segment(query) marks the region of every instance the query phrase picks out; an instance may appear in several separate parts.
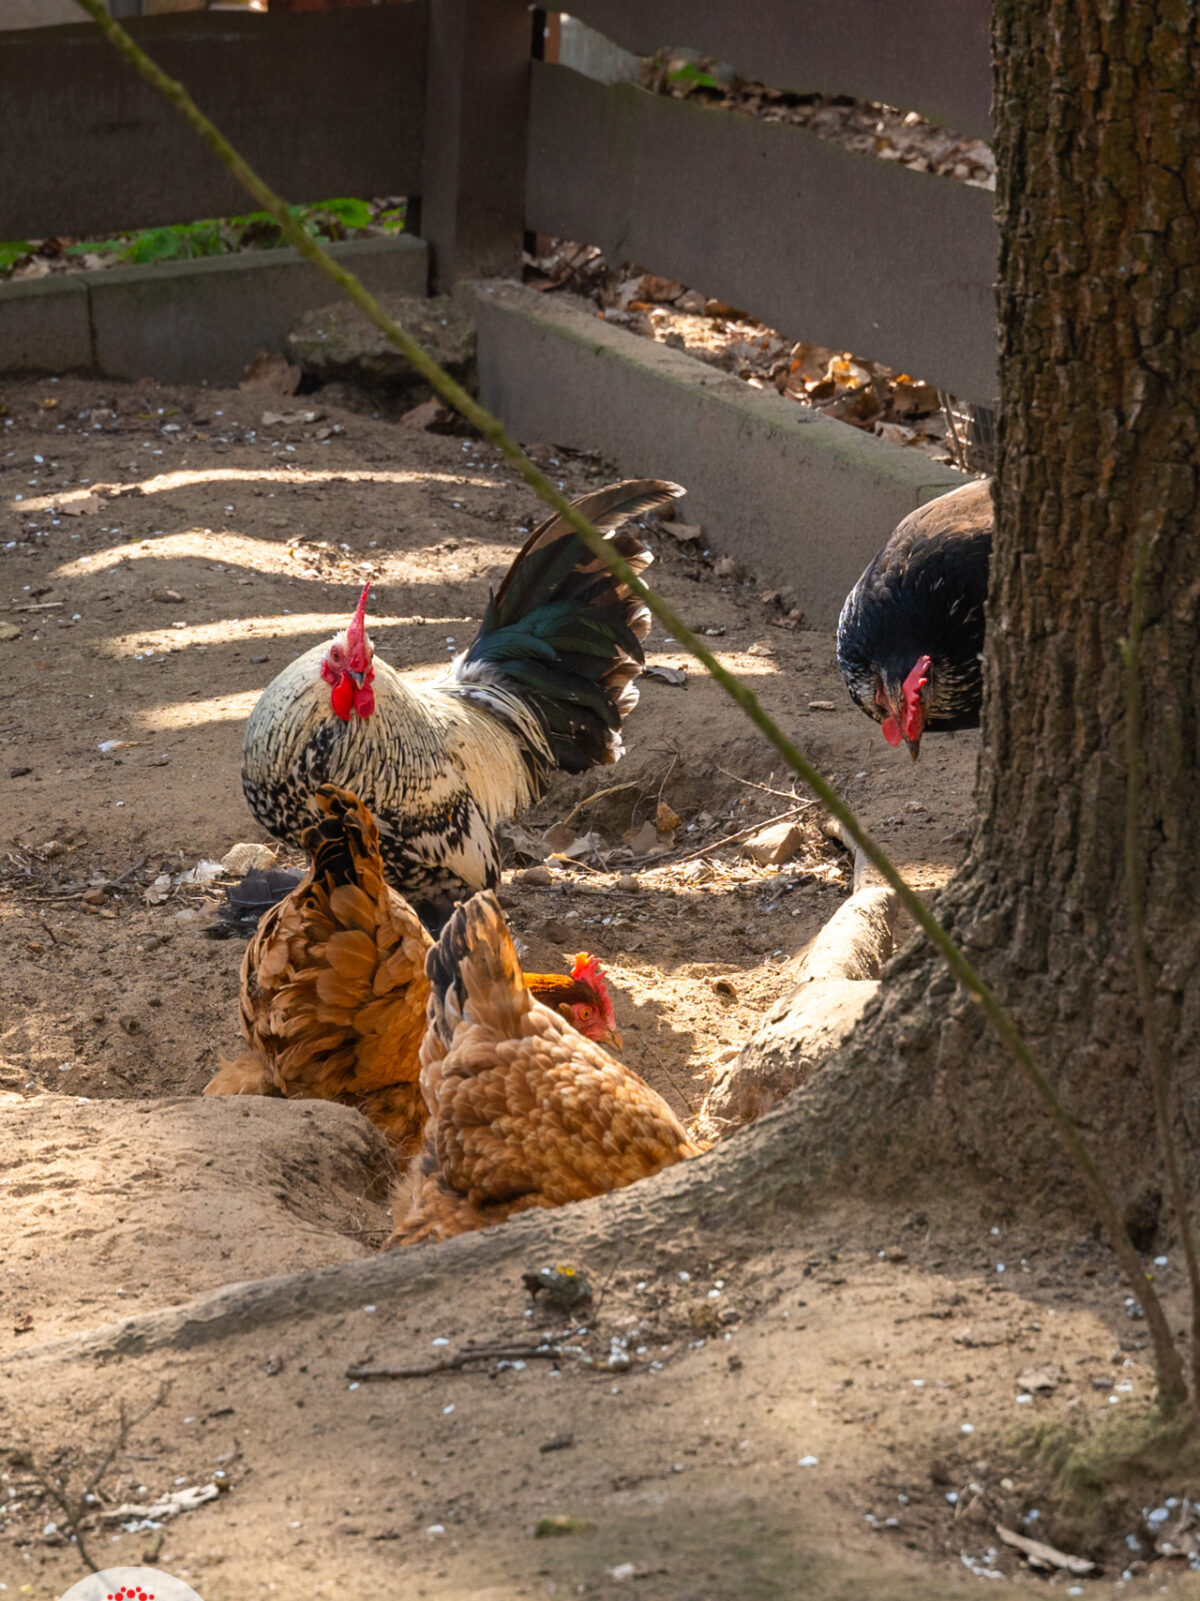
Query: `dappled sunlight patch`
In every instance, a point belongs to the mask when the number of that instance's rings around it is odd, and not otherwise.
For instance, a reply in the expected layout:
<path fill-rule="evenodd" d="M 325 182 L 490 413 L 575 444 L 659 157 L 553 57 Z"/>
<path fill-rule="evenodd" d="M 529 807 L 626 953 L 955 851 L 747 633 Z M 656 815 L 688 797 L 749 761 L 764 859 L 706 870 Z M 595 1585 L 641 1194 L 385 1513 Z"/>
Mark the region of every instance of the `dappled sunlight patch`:
<path fill-rule="evenodd" d="M 257 687 L 247 691 L 204 699 L 192 699 L 160 704 L 130 714 L 132 720 L 145 730 L 154 732 L 182 729 L 201 724 L 245 720 L 262 692 Z"/>
<path fill-rule="evenodd" d="M 104 654 L 119 657 L 143 650 L 167 634 L 174 646 L 223 645 L 250 637 L 265 642 L 274 639 L 311 635 L 321 638 L 331 637 L 346 626 L 348 615 L 343 611 L 327 611 L 228 619 L 170 628 L 146 628 L 114 636 L 96 646 Z M 381 616 L 370 620 L 370 630 L 413 625 L 430 620 L 423 617 Z M 438 623 L 445 621 L 459 623 L 459 619 L 433 619 Z"/>
<path fill-rule="evenodd" d="M 214 467 L 205 469 L 178 470 L 143 479 L 133 479 L 119 483 L 96 483 L 80 489 L 24 499 L 19 503 L 10 499 L 9 508 L 24 513 L 65 506 L 97 496 L 119 496 L 137 491 L 147 496 L 200 485 L 222 483 L 269 483 L 292 485 L 377 483 L 390 485 L 431 483 L 499 490 L 504 484 L 495 478 L 434 471 L 357 469 L 319 470 L 295 467 L 254 469 Z"/>

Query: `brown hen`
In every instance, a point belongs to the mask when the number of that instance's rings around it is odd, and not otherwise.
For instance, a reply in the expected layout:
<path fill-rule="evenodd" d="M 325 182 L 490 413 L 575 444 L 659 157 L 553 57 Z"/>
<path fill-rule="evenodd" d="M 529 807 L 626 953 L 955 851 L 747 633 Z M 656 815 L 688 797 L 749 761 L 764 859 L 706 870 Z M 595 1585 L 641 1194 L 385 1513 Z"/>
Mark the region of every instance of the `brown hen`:
<path fill-rule="evenodd" d="M 431 939 L 407 901 L 384 882 L 377 828 L 369 812 L 351 792 L 326 783 L 312 797 L 317 819 L 303 835 L 312 862 L 301 884 L 263 917 L 246 951 L 241 974 L 241 1022 L 248 1049 L 220 1069 L 203 1093 L 212 1095 L 267 1094 L 334 1100 L 360 1108 L 384 1132 L 399 1157 L 409 1156 L 418 1144 L 427 1111 L 418 1086 L 419 1053 L 430 986 L 423 967 Z"/>
<path fill-rule="evenodd" d="M 439 1239 L 499 1222 L 516 1212 L 577 1201 L 624 1186 L 702 1151 L 658 1094 L 596 1044 L 576 1032 L 565 1017 L 536 1001 L 521 973 L 509 932 L 495 895 L 485 891 L 456 910 L 426 962 L 430 980 L 429 1025 L 421 1051 L 421 1087 L 430 1113 L 423 1149 L 395 1197 L 394 1215 L 400 1220 L 389 1246 Z"/>

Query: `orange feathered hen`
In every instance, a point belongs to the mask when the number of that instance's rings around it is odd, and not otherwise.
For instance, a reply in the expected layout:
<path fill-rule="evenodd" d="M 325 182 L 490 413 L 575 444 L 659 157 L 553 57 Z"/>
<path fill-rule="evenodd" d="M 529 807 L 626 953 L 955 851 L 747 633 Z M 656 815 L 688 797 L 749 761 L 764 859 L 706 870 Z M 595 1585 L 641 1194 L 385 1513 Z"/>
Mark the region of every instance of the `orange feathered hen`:
<path fill-rule="evenodd" d="M 266 1094 L 333 1100 L 358 1107 L 385 1133 L 399 1157 L 411 1154 L 419 1142 L 427 1113 L 419 1087 L 419 1052 L 430 985 L 423 968 L 431 939 L 407 901 L 384 881 L 377 828 L 369 812 L 351 792 L 328 783 L 317 788 L 312 803 L 318 820 L 305 831 L 304 844 L 312 863 L 298 887 L 265 915 L 247 949 L 241 973 L 241 1022 L 248 1049 L 219 1070 L 204 1092 L 211 1095 Z"/>
<path fill-rule="evenodd" d="M 392 1247 L 445 1237 L 502 1221 L 515 1212 L 582 1200 L 626 1185 L 701 1152 L 662 1098 L 637 1076 L 572 1027 L 566 1017 L 535 999 L 522 975 L 501 909 L 493 894 L 484 891 L 456 909 L 426 963 L 431 986 L 427 1033 L 421 1049 L 421 1087 L 430 1113 L 423 1147 L 395 1198 Z"/>

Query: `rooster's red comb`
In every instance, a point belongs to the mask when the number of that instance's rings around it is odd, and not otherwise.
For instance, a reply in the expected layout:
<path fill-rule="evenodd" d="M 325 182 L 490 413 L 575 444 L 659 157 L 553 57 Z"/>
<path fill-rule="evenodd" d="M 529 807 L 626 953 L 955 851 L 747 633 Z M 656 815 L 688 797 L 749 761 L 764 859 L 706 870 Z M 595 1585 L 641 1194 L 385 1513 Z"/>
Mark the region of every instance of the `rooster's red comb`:
<path fill-rule="evenodd" d="M 369 581 L 364 586 L 353 617 L 346 631 L 348 665 L 355 671 L 365 671 L 367 667 L 365 625 L 366 607 L 372 586 Z"/>

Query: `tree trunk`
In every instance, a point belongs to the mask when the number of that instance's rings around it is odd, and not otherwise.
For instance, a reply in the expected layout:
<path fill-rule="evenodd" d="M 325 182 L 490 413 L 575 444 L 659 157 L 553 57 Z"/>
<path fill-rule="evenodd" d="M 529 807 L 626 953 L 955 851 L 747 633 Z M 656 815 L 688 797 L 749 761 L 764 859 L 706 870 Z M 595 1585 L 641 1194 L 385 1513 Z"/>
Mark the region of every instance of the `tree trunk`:
<path fill-rule="evenodd" d="M 995 21 L 1001 408 L 983 731 L 975 820 L 967 859 L 938 909 L 1021 1023 L 1102 1161 L 1118 1178 L 1133 1221 L 1149 1241 L 1160 1183 L 1151 1098 L 1130 954 L 1129 891 L 1124 855 L 1127 764 L 1122 644 L 1130 628 L 1130 580 L 1138 545 L 1146 541 L 1139 742 L 1147 765 L 1138 817 L 1146 864 L 1147 933 L 1159 1031 L 1176 1079 L 1174 1117 L 1186 1151 L 1200 1125 L 1200 922 L 1196 912 L 1200 859 L 1191 822 L 1200 785 L 1197 740 L 1200 673 L 1200 30 L 1189 0 L 996 0 Z M 908 951 L 883 1006 L 850 1046 L 866 1099 L 900 1170 L 962 1158 L 1027 1193 L 1049 1173 L 1073 1184 L 1035 1101 L 970 1004 L 955 993 L 926 948 Z M 889 1086 L 883 1107 L 871 1084 Z"/>

